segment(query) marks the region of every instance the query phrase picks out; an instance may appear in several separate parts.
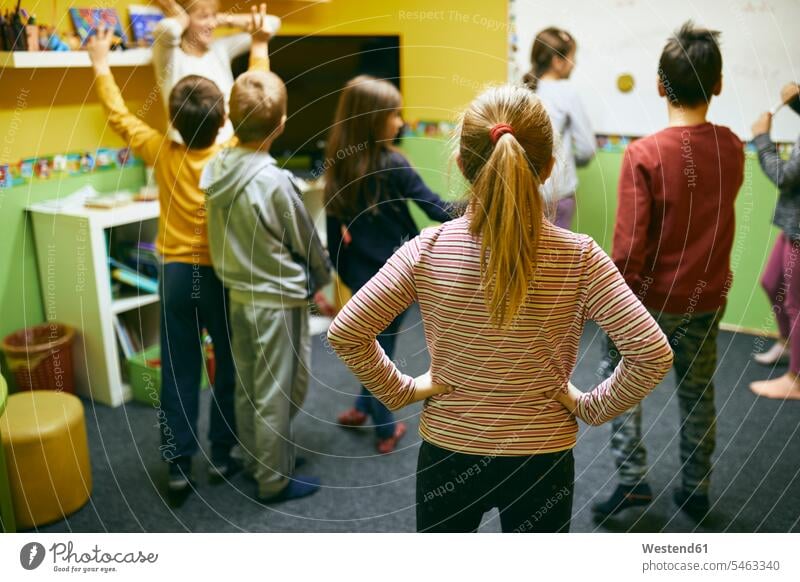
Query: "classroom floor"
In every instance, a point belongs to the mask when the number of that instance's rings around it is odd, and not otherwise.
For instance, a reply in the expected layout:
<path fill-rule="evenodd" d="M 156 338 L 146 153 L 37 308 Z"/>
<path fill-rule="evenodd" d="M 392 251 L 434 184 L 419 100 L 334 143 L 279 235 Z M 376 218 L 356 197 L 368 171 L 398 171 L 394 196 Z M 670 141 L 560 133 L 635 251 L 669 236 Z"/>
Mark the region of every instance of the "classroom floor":
<path fill-rule="evenodd" d="M 400 411 L 410 430 L 396 454 L 376 456 L 370 430 L 345 430 L 332 423 L 338 411 L 350 405 L 358 386 L 342 364 L 324 348 L 321 337 L 314 338 L 313 379 L 307 403 L 295 426 L 296 439 L 309 463 L 302 472 L 322 477 L 325 488 L 312 497 L 265 508 L 251 500 L 254 486 L 239 474 L 228 484 L 212 486 L 205 481 L 205 457 L 201 454 L 194 461 L 199 488 L 180 508 L 170 508 L 159 494 L 166 481 L 166 468 L 157 458 L 158 441 L 154 408 L 136 403 L 114 409 L 85 402 L 95 488 L 90 503 L 66 520 L 38 529 L 45 532 L 128 532 L 149 531 L 406 532 L 415 530 L 414 476 L 419 439 L 416 430 L 420 404 Z M 594 499 L 606 497 L 614 486 L 613 463 L 607 450 L 609 427 L 582 427 L 576 450 L 576 490 L 571 532 L 618 531 L 657 532 L 713 531 L 724 532 L 800 532 L 800 401 L 786 402 L 758 399 L 747 390 L 749 381 L 782 374 L 783 369 L 769 370 L 753 364 L 749 356 L 753 348 L 753 336 L 722 332 L 719 343 L 720 363 L 716 378 L 716 402 L 719 416 L 716 462 L 712 488 L 713 512 L 699 528 L 675 508 L 670 497 L 679 466 L 676 440 L 677 408 L 672 373 L 645 403 L 646 441 L 651 468 L 649 480 L 657 499 L 646 511 L 630 510 L 603 524 L 594 523 L 589 507 Z M 412 309 L 405 321 L 396 356 L 411 374 L 423 373 L 428 363 L 418 312 Z M 598 328 L 589 326 L 582 337 L 580 360 L 573 381 L 582 388 L 590 387 L 600 352 Z M 480 531 L 500 531 L 497 511 L 486 515 Z M 208 397 L 205 393 L 201 419 L 207 418 Z"/>

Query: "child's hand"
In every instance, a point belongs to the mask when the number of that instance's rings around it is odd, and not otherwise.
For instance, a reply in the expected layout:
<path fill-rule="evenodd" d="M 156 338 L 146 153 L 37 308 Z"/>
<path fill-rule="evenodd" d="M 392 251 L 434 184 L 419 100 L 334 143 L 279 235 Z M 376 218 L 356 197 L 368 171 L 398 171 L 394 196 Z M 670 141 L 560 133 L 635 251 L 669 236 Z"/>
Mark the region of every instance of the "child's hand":
<path fill-rule="evenodd" d="M 190 21 L 189 15 L 183 7 L 175 0 L 156 0 L 158 4 L 165 16 L 165 17 L 175 19 L 180 25 L 184 31 L 188 28 Z"/>
<path fill-rule="evenodd" d="M 781 92 L 781 101 L 783 104 L 787 104 L 794 99 L 797 98 L 800 93 L 800 84 L 792 82 L 782 87 Z"/>
<path fill-rule="evenodd" d="M 249 30 L 255 43 L 268 43 L 272 37 L 272 28 L 269 20 L 267 16 L 267 3 L 261 3 L 259 7 L 251 6 L 251 21 Z"/>
<path fill-rule="evenodd" d="M 162 11 L 166 17 L 174 18 L 179 17 L 186 15 L 184 8 L 179 5 L 176 0 L 156 0 L 157 3 Z"/>
<path fill-rule="evenodd" d="M 763 134 L 769 134 L 771 127 L 772 114 L 768 112 L 763 112 L 759 117 L 753 124 L 751 128 L 753 137 Z"/>
<path fill-rule="evenodd" d="M 569 411 L 573 416 L 576 412 L 578 402 L 583 393 L 570 382 L 568 382 L 567 390 L 559 389 L 546 393 L 547 396 L 557 401 Z"/>
<path fill-rule="evenodd" d="M 431 376 L 431 372 L 430 370 L 424 374 L 419 376 L 414 379 L 414 388 L 415 392 L 414 397 L 411 402 L 416 402 L 422 400 L 441 394 L 445 394 L 453 392 L 454 388 L 448 385 L 434 383 Z"/>
<path fill-rule="evenodd" d="M 317 309 L 321 315 L 328 317 L 334 317 L 337 313 L 335 307 L 330 304 L 322 291 L 317 291 L 314 295 L 313 299 Z"/>
<path fill-rule="evenodd" d="M 89 37 L 86 42 L 86 46 L 89 57 L 93 65 L 96 75 L 110 74 L 110 68 L 108 64 L 108 55 L 110 51 L 114 35 L 112 30 L 107 28 L 103 23 L 98 25 L 95 34 Z"/>

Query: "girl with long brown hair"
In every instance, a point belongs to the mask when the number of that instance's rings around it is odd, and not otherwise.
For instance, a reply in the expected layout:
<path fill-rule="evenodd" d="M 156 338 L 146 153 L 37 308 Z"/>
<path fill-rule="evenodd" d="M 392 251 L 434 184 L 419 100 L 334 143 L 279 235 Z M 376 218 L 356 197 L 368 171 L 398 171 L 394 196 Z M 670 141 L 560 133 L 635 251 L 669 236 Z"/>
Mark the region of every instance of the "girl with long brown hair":
<path fill-rule="evenodd" d="M 548 112 L 554 129 L 557 135 L 555 150 L 556 164 L 551 177 L 543 187 L 543 194 L 549 205 L 554 224 L 560 227 L 570 229 L 576 208 L 575 194 L 578 184 L 576 168 L 588 164 L 595 154 L 595 137 L 588 118 L 577 92 L 569 80 L 575 65 L 577 46 L 575 39 L 565 30 L 550 26 L 537 34 L 531 49 L 531 68 L 522 81 L 539 96 Z"/>
<path fill-rule="evenodd" d="M 578 431 L 576 416 L 593 425 L 606 422 L 642 399 L 662 379 L 672 363 L 672 353 L 663 332 L 630 290 L 610 259 L 590 237 L 558 228 L 544 219 L 540 189 L 553 167 L 553 136 L 549 118 L 539 99 L 528 88 L 504 86 L 487 90 L 468 107 L 461 121 L 457 163 L 471 187 L 466 215 L 423 232 L 396 252 L 374 278 L 361 288 L 335 319 L 327 335 L 336 352 L 367 387 L 392 410 L 426 399 L 420 423 L 421 445 L 417 473 L 417 527 L 419 531 L 476 531 L 486 510 L 498 507 L 503 531 L 567 531 L 570 523 L 574 478 L 573 448 Z M 419 302 L 432 369 L 416 379 L 401 372 L 381 348 L 375 336 L 413 301 Z M 623 357 L 613 376 L 585 394 L 568 382 L 576 363 L 580 335 L 588 319 L 594 320 L 613 338 Z"/>
<path fill-rule="evenodd" d="M 325 162 L 325 195 L 327 218 L 328 248 L 339 277 L 354 292 L 375 275 L 397 248 L 418 234 L 418 229 L 409 211 L 408 201 L 415 201 L 431 219 L 442 222 L 450 219 L 451 207 L 428 188 L 418 174 L 392 144 L 403 126 L 401 114 L 402 100 L 399 90 L 389 81 L 363 75 L 350 80 L 342 91 L 328 142 Z M 338 416 L 338 422 L 345 427 L 362 426 L 370 416 L 378 436 L 378 452 L 391 453 L 407 430 L 404 423 L 395 421 L 393 414 L 363 386 L 354 406 Z M 392 356 L 402 314 L 398 313 L 380 332 L 377 339 L 388 357 Z"/>

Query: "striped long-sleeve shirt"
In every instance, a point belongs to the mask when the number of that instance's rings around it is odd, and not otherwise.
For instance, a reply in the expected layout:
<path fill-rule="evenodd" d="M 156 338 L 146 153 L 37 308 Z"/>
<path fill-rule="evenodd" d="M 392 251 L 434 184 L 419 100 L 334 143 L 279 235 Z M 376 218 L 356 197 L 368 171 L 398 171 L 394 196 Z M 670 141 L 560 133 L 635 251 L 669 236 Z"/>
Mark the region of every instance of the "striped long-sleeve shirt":
<path fill-rule="evenodd" d="M 445 449 L 472 454 L 512 456 L 561 451 L 574 446 L 578 428 L 574 417 L 559 403 L 545 396 L 552 389 L 566 386 L 576 363 L 580 337 L 586 320 L 594 320 L 606 331 L 623 357 L 614 375 L 581 397 L 575 414 L 591 425 L 606 422 L 641 400 L 660 382 L 672 364 L 672 352 L 663 333 L 626 284 L 611 260 L 590 237 L 572 233 L 543 222 L 535 277 L 528 296 L 510 330 L 499 330 L 491 323 L 480 278 L 480 241 L 470 234 L 467 216 L 426 230 L 395 253 L 383 268 L 348 302 L 331 326 L 327 337 L 337 353 L 370 391 L 392 410 L 410 403 L 414 390 L 414 378 L 401 372 L 382 350 L 375 336 L 414 301 L 419 301 L 434 382 L 453 386 L 455 391 L 426 400 L 419 428 L 422 438 Z"/>

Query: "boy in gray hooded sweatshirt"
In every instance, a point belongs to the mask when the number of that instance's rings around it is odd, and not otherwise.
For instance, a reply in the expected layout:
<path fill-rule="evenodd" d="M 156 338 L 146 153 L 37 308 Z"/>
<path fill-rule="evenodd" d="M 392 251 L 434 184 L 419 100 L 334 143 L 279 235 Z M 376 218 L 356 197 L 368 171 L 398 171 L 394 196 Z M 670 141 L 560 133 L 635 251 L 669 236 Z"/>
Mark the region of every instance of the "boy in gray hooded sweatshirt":
<path fill-rule="evenodd" d="M 237 430 L 245 458 L 245 468 L 258 485 L 257 498 L 263 502 L 276 502 L 309 495 L 319 490 L 319 479 L 294 475 L 295 455 L 290 422 L 302 405 L 307 390 L 310 347 L 308 324 L 308 299 L 330 280 L 329 261 L 289 172 L 279 168 L 269 152 L 272 142 L 283 130 L 286 119 L 286 89 L 281 79 L 272 73 L 248 72 L 236 79 L 230 98 L 230 117 L 240 144 L 222 151 L 207 164 L 200 182 L 207 195 L 209 246 L 214 269 L 229 292 L 232 350 L 237 372 L 235 403 Z"/>

